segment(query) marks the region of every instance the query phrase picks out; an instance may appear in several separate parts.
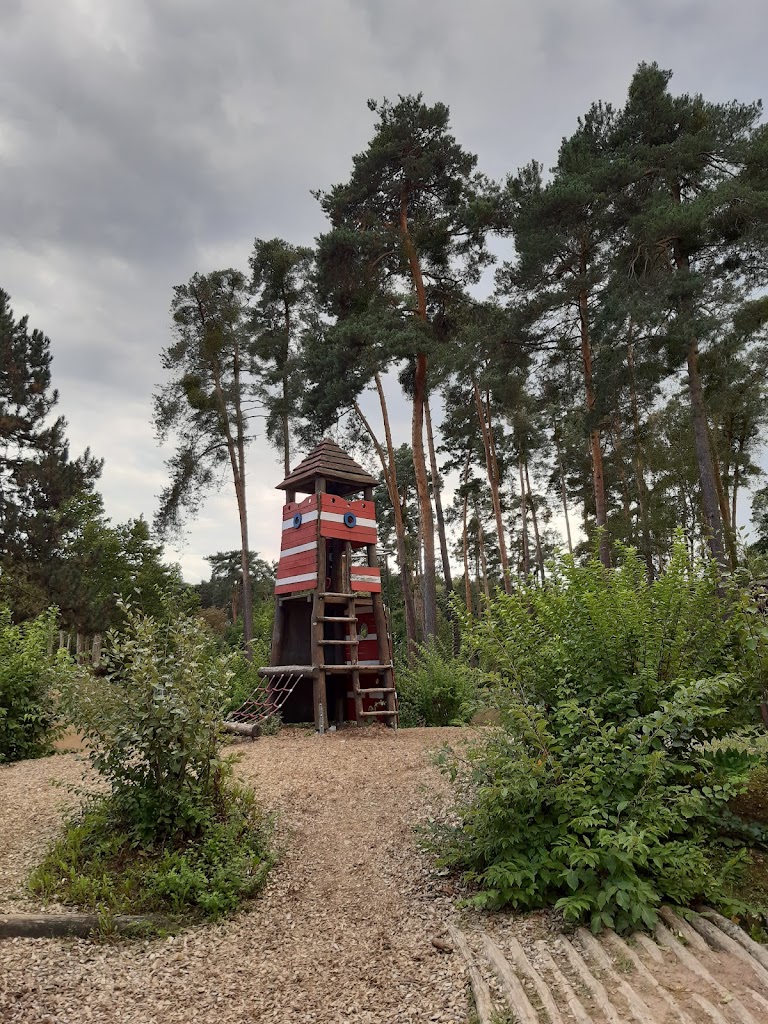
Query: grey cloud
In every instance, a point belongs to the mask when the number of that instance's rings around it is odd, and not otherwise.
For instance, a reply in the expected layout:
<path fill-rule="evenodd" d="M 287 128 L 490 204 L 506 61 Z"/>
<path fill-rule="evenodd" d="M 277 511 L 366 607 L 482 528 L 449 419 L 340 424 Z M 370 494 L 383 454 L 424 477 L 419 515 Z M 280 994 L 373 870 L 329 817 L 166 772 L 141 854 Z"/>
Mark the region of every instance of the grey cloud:
<path fill-rule="evenodd" d="M 245 267 L 253 237 L 278 235 L 307 244 L 324 228 L 320 209 L 310 193 L 346 178 L 352 155 L 366 146 L 373 120 L 364 100 L 418 91 L 451 105 L 454 132 L 490 175 L 499 178 L 535 157 L 551 165 L 561 139 L 593 99 L 621 102 L 636 62 L 655 59 L 675 70 L 675 86 L 720 98 L 754 99 L 765 86 L 763 46 L 768 18 L 761 0 L 636 0 L 545 0 L 511 3 L 507 0 L 285 0 L 277 2 L 234 0 L 4 0 L 0 53 L 0 284 L 52 339 L 55 377 L 75 449 L 87 444 L 106 459 L 103 488 L 108 508 L 117 519 L 143 513 L 150 519 L 162 480 L 162 458 L 148 426 L 152 389 L 162 378 L 158 352 L 167 343 L 170 290 L 197 270 L 232 264 Z M 204 553 L 237 545 L 237 525 L 226 490 L 211 499 L 200 522 L 192 526 L 182 562 L 189 573 L 205 572 Z M 261 441 L 253 447 L 251 502 L 254 545 L 267 553 L 274 548 L 272 520 L 280 498 L 271 491 L 280 474 L 275 454 Z M 397 414 L 400 440 L 409 437 L 407 410 Z"/>

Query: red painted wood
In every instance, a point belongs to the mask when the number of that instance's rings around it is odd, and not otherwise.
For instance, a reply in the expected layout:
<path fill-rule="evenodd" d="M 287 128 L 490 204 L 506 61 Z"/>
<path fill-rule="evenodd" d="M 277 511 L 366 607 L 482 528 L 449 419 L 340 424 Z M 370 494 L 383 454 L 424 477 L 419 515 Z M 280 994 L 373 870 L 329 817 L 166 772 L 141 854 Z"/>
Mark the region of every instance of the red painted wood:
<path fill-rule="evenodd" d="M 341 497 L 327 494 L 321 494 L 322 501 L 321 508 L 324 511 L 335 512 L 341 514 L 350 511 L 359 517 L 375 520 L 375 503 L 371 501 L 359 500 L 354 500 L 350 501 Z"/>
<path fill-rule="evenodd" d="M 377 640 L 361 641 L 358 645 L 358 660 L 362 662 L 366 661 L 373 662 L 378 662 L 378 647 Z"/>
<path fill-rule="evenodd" d="M 355 546 L 359 546 L 377 543 L 377 530 L 370 528 L 365 528 L 357 526 L 353 528 L 348 528 L 342 523 L 334 523 L 325 521 L 321 521 L 321 536 L 329 538 L 335 538 L 348 541 Z"/>
<path fill-rule="evenodd" d="M 311 573 L 316 573 L 318 568 L 316 563 L 299 564 L 288 566 L 278 566 L 276 578 L 278 582 L 297 575 L 305 575 Z"/>
<path fill-rule="evenodd" d="M 290 528 L 283 531 L 281 543 L 281 549 L 285 549 L 290 548 L 308 543 L 316 543 L 317 532 L 316 529 L 317 525 L 315 521 L 307 524 L 303 524 L 298 529 Z"/>
<path fill-rule="evenodd" d="M 371 582 L 363 582 L 353 581 L 351 584 L 351 590 L 354 592 L 377 593 L 381 593 L 382 589 L 380 580 L 373 580 L 372 578 Z"/>
<path fill-rule="evenodd" d="M 313 580 L 285 585 L 276 585 L 274 593 L 278 595 L 308 590 L 312 590 L 317 588 L 317 581 Z"/>
<path fill-rule="evenodd" d="M 296 512 L 306 512 L 311 511 L 317 508 L 317 500 L 318 496 L 314 494 L 300 502 L 294 502 L 288 503 L 283 506 L 283 520 L 292 519 Z"/>
<path fill-rule="evenodd" d="M 316 570 L 318 566 L 317 555 L 316 550 L 281 558 L 279 563 L 277 572 L 278 578 Z"/>

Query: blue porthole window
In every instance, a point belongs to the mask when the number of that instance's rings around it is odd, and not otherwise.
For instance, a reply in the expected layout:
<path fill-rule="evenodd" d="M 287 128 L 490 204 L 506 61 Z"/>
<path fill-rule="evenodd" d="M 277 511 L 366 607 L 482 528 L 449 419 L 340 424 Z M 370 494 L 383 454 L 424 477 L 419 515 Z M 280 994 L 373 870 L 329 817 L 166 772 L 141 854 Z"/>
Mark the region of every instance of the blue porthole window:
<path fill-rule="evenodd" d="M 350 528 L 354 528 L 357 522 L 357 519 L 354 513 L 350 512 L 346 512 L 344 515 L 344 523 L 346 527 Z"/>
<path fill-rule="evenodd" d="M 299 528 L 302 524 L 302 517 L 301 513 L 296 513 L 293 518 L 293 528 Z"/>

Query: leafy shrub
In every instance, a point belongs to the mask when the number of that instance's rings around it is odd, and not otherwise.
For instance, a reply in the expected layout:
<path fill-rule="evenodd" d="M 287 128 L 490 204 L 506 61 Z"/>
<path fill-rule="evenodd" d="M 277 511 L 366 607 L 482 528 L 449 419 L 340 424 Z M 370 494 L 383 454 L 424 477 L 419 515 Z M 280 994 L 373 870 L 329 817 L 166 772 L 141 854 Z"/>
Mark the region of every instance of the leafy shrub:
<path fill-rule="evenodd" d="M 266 681 L 258 675 L 258 668 L 266 663 L 255 658 L 250 663 L 245 657 L 242 651 L 236 651 L 230 657 L 229 663 L 230 673 L 226 697 L 226 714 L 239 709 L 245 701 L 253 698 L 258 691 L 266 688 Z"/>
<path fill-rule="evenodd" d="M 105 679 L 83 672 L 62 691 L 62 704 L 70 721 L 87 741 L 90 764 L 107 783 L 114 811 L 143 846 L 171 835 L 193 835 L 209 807 L 219 801 L 221 786 L 228 773 L 226 764 L 219 756 L 221 723 L 231 675 L 230 656 L 222 655 L 194 616 L 179 615 L 160 622 L 128 608 L 124 631 L 109 633 L 104 657 Z"/>
<path fill-rule="evenodd" d="M 0 762 L 41 756 L 51 751 L 51 741 L 55 736 L 56 706 L 55 692 L 57 685 L 71 669 L 71 664 L 64 651 L 54 657 L 49 654 L 50 639 L 56 627 L 56 612 L 52 609 L 36 618 L 20 625 L 12 625 L 10 609 L 0 606 Z"/>
<path fill-rule="evenodd" d="M 250 790 L 232 785 L 223 812 L 202 819 L 196 842 L 181 845 L 170 842 L 133 856 L 130 835 L 120 818 L 114 818 L 114 806 L 107 800 L 95 800 L 70 823 L 62 839 L 55 843 L 30 879 L 30 889 L 42 897 L 66 904 L 109 909 L 111 913 L 178 912 L 191 910 L 212 919 L 235 909 L 242 900 L 258 893 L 274 860 L 269 848 L 269 830 Z"/>
<path fill-rule="evenodd" d="M 252 620 L 253 624 L 253 638 L 252 642 L 253 662 L 256 667 L 269 664 L 275 608 L 274 602 L 270 600 L 257 603 L 254 607 Z M 244 638 L 242 617 L 235 624 L 229 624 L 224 635 L 225 642 L 229 649 L 235 651 L 242 651 Z"/>
<path fill-rule="evenodd" d="M 440 827 L 432 839 L 444 864 L 459 868 L 477 888 L 476 906 L 530 909 L 554 904 L 569 921 L 588 920 L 593 928 L 652 926 L 661 900 L 685 904 L 698 897 L 722 901 L 728 876 L 746 855 L 737 836 L 742 827 L 725 805 L 745 788 L 757 757 L 724 741 L 735 727 L 753 718 L 760 687 L 760 649 L 744 603 L 735 593 L 723 594 L 715 565 L 706 560 L 691 560 L 680 542 L 664 575 L 650 584 L 634 551 L 624 551 L 621 568 L 606 571 L 595 558 L 582 567 L 565 558 L 554 567 L 554 578 L 543 588 L 524 586 L 511 596 L 498 596 L 485 618 L 464 625 L 467 651 L 478 656 L 488 678 L 496 682 L 502 728 L 472 749 L 465 761 L 447 754 L 442 763 L 459 787 L 455 823 Z"/>
<path fill-rule="evenodd" d="M 221 723 L 229 697 L 233 656 L 221 653 L 214 639 L 194 615 L 170 615 L 161 622 L 127 609 L 125 630 L 109 634 L 105 659 L 106 679 L 83 672 L 63 690 L 62 702 L 72 723 L 87 739 L 90 764 L 107 785 L 107 796 L 90 800 L 30 880 L 34 889 L 63 901 L 105 906 L 114 912 L 128 907 L 177 911 L 184 907 L 216 917 L 259 888 L 271 863 L 265 821 L 249 791 L 231 781 L 231 762 L 221 757 Z"/>
<path fill-rule="evenodd" d="M 445 644 L 433 640 L 429 643 L 419 647 L 410 665 L 399 669 L 397 680 L 400 724 L 404 727 L 425 726 L 443 726 L 461 724 L 469 721 L 478 706 L 477 673 L 470 668 L 464 659 L 454 657 Z"/>

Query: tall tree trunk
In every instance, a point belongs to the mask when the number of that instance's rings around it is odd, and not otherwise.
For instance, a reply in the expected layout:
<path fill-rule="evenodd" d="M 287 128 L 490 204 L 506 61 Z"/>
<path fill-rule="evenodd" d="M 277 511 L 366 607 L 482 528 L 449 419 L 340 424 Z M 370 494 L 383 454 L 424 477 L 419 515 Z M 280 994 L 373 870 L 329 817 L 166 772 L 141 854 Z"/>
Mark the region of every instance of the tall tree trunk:
<path fill-rule="evenodd" d="M 724 545 L 723 524 L 715 477 L 713 453 L 709 433 L 704 395 L 699 366 L 698 338 L 692 333 L 689 339 L 687 354 L 688 386 L 693 421 L 694 441 L 699 471 L 706 538 L 712 555 L 722 568 L 727 567 Z M 678 274 L 690 275 L 690 261 L 679 240 L 675 239 L 672 244 L 674 263 Z M 681 299 L 680 306 L 690 323 L 693 319 L 690 299 Z M 682 202 L 679 184 L 675 183 L 671 190 L 672 200 L 680 206 Z"/>
<path fill-rule="evenodd" d="M 616 465 L 622 489 L 622 502 L 624 514 L 633 544 L 636 536 L 632 528 L 632 519 L 630 489 L 626 471 L 623 450 L 623 446 L 620 433 L 621 425 L 617 416 L 611 416 L 610 431 L 616 456 Z"/>
<path fill-rule="evenodd" d="M 521 512 L 521 543 L 522 565 L 522 576 L 527 578 L 530 568 L 529 543 L 527 523 L 527 510 L 526 491 L 523 468 L 523 459 L 520 455 L 519 460 L 520 502 Z"/>
<path fill-rule="evenodd" d="M 482 569 L 482 579 L 486 602 L 486 606 L 489 606 L 491 602 L 491 596 L 488 572 L 483 528 L 477 505 L 475 505 L 475 516 L 476 522 L 478 547 Z"/>
<path fill-rule="evenodd" d="M 239 517 L 241 540 L 242 597 L 244 652 L 247 661 L 252 661 L 253 620 L 252 615 L 252 594 L 250 574 L 248 529 L 245 480 L 245 428 L 241 404 L 240 385 L 240 365 L 239 346 L 235 346 L 233 369 L 236 437 L 233 437 L 227 408 L 222 386 L 220 369 L 214 369 L 214 385 L 218 408 L 224 429 L 228 453 L 232 470 Z"/>
<path fill-rule="evenodd" d="M 465 595 L 465 602 L 468 614 L 472 614 L 473 609 L 472 602 L 471 580 L 469 574 L 468 544 L 467 527 L 468 499 L 468 495 L 466 492 L 463 499 L 462 523 L 463 522 L 462 542 L 464 571 Z"/>
<path fill-rule="evenodd" d="M 422 579 L 422 588 L 424 611 L 424 634 L 427 639 L 437 634 L 436 560 L 435 556 L 434 525 L 423 442 L 424 408 L 427 390 L 427 354 L 419 351 L 416 356 L 413 390 L 412 445 L 414 468 L 424 548 L 424 571 Z M 425 288 L 419 258 L 408 228 L 408 194 L 405 188 L 401 196 L 400 215 L 400 231 L 416 294 L 417 306 L 417 316 L 426 324 L 428 320 Z"/>
<path fill-rule="evenodd" d="M 290 474 L 290 424 L 288 408 L 289 379 L 287 371 L 290 354 L 291 325 L 290 316 L 290 306 L 287 296 L 283 295 L 284 308 L 285 342 L 283 356 L 283 377 L 282 381 L 283 393 L 283 407 L 281 418 L 283 437 L 283 448 L 284 466 L 286 477 Z"/>
<path fill-rule="evenodd" d="M 238 496 L 238 508 L 240 521 L 242 552 L 242 573 L 243 577 L 242 596 L 243 631 L 245 654 L 248 661 L 252 661 L 253 653 L 252 647 L 253 633 L 252 592 L 249 554 L 250 556 L 247 511 L 245 475 L 244 428 L 240 407 L 239 386 L 236 382 L 236 396 L 238 443 L 239 481 L 236 481 L 236 489 Z"/>
<path fill-rule="evenodd" d="M 596 527 L 601 531 L 599 547 L 600 560 L 604 566 L 611 567 L 611 550 L 608 536 L 603 461 L 599 426 L 596 422 L 596 398 L 593 381 L 593 365 L 588 310 L 588 295 L 586 287 L 581 287 L 578 298 L 581 350 L 585 389 L 586 408 L 590 429 L 590 450 L 591 454 Z M 586 280 L 587 264 L 586 242 L 582 241 L 580 253 L 580 272 L 582 280 Z"/>
<path fill-rule="evenodd" d="M 627 361 L 629 372 L 630 405 L 633 429 L 634 451 L 633 466 L 639 511 L 643 552 L 649 579 L 653 580 L 655 576 L 647 502 L 643 452 L 640 434 L 639 404 L 637 396 L 634 354 L 634 343 L 632 339 L 632 329 L 631 326 L 627 346 Z"/>
<path fill-rule="evenodd" d="M 554 438 L 558 462 L 558 466 L 561 489 L 561 496 L 565 521 L 567 541 L 569 554 L 573 555 L 573 548 L 569 517 L 567 498 L 567 489 L 558 428 L 556 424 L 554 427 Z"/>
<path fill-rule="evenodd" d="M 406 537 L 402 505 L 399 491 L 394 450 L 387 404 L 380 376 L 377 372 L 375 377 L 384 426 L 386 453 L 365 416 L 356 402 L 355 409 L 375 448 L 379 458 L 393 511 L 395 530 L 397 554 L 404 605 L 406 633 L 409 654 L 412 653 L 418 640 L 418 633 L 411 575 L 411 568 L 407 553 Z"/>
<path fill-rule="evenodd" d="M 441 495 L 442 483 L 437 464 L 429 399 L 428 396 L 425 401 L 425 416 L 427 436 L 435 511 L 444 577 L 447 591 L 450 595 L 453 587 L 447 543 L 444 514 Z"/>
<path fill-rule="evenodd" d="M 725 451 L 721 465 L 721 478 L 726 496 L 726 500 L 730 502 L 729 495 L 729 486 L 731 458 L 733 453 L 734 432 L 734 423 L 732 414 L 723 425 L 723 431 L 725 435 Z M 729 522 L 733 528 L 735 525 L 735 521 L 733 516 L 729 511 Z"/>
<path fill-rule="evenodd" d="M 738 437 L 738 452 L 734 460 L 732 495 L 731 522 L 734 533 L 737 527 L 737 498 L 740 485 L 740 467 L 746 442 L 745 436 L 743 434 Z"/>
<path fill-rule="evenodd" d="M 699 470 L 706 538 L 713 557 L 723 568 L 728 567 L 723 542 L 723 525 L 715 475 L 713 454 L 710 442 L 703 391 L 699 368 L 699 357 L 697 340 L 693 337 L 689 344 L 687 358 L 689 395 L 691 404 L 693 423 L 695 448 Z"/>
<path fill-rule="evenodd" d="M 464 489 L 462 523 L 462 541 L 465 584 L 465 601 L 468 614 L 472 614 L 473 610 L 471 583 L 469 572 L 468 543 L 467 517 L 468 511 L 468 479 L 471 456 L 471 447 L 467 453 L 467 457 L 463 474 L 463 485 Z"/>
<path fill-rule="evenodd" d="M 723 483 L 716 441 L 707 423 L 715 481 L 723 528 L 723 532 L 728 559 L 731 569 L 735 569 L 737 562 L 737 555 L 734 531 L 732 527 L 728 499 Z"/>
<path fill-rule="evenodd" d="M 532 521 L 536 551 L 537 563 L 541 581 L 543 585 L 545 579 L 545 569 L 543 552 L 538 525 L 538 519 L 530 482 L 528 463 L 525 461 L 525 479 L 531 512 Z"/>
<path fill-rule="evenodd" d="M 512 594 L 511 580 L 501 504 L 498 461 L 495 455 L 495 447 L 493 439 L 489 405 L 484 408 L 478 381 L 473 381 L 475 401 L 480 423 L 485 455 L 487 474 L 496 526 L 503 578 L 504 589 L 507 594 Z"/>

